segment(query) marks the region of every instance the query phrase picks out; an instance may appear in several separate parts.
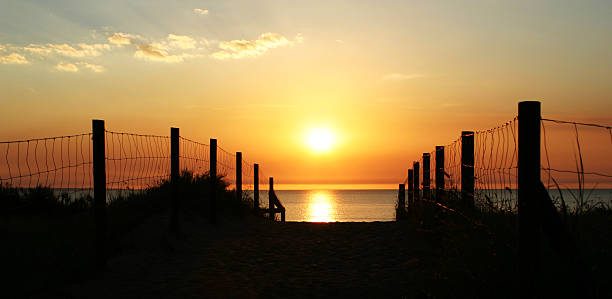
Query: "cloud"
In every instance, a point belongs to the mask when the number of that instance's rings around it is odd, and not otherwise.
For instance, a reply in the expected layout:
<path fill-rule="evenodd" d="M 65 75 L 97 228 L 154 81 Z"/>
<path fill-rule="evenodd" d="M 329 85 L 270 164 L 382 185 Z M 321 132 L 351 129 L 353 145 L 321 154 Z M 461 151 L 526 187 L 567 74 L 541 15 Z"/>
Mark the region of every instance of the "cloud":
<path fill-rule="evenodd" d="M 79 62 L 78 64 L 81 66 L 90 70 L 97 73 L 106 71 L 105 70 L 104 66 L 92 64 L 84 62 Z"/>
<path fill-rule="evenodd" d="M 2 52 L 6 50 L 6 47 L 2 45 L 0 45 L 0 52 Z"/>
<path fill-rule="evenodd" d="M 169 63 L 174 63 L 181 62 L 187 57 L 192 57 L 188 54 L 174 55 L 169 54 L 165 51 L 157 47 L 153 44 L 135 44 L 138 50 L 134 53 L 134 57 L 140 58 L 146 60 L 157 61 Z"/>
<path fill-rule="evenodd" d="M 386 75 L 381 78 L 381 81 L 389 81 L 393 82 L 402 81 L 419 78 L 425 77 L 425 75 L 421 74 L 408 74 L 396 73 L 392 73 Z"/>
<path fill-rule="evenodd" d="M 79 70 L 77 66 L 71 63 L 60 63 L 56 65 L 55 69 L 59 71 L 72 72 L 78 72 Z"/>
<path fill-rule="evenodd" d="M 196 8 L 193 10 L 196 14 L 203 15 L 208 15 L 209 11 L 208 9 L 204 9 Z"/>
<path fill-rule="evenodd" d="M 158 49 L 163 50 L 174 50 L 178 49 L 182 50 L 195 49 L 198 42 L 194 39 L 188 36 L 169 34 L 166 40 L 158 42 L 152 43 L 151 45 Z"/>
<path fill-rule="evenodd" d="M 295 42 L 300 43 L 304 40 L 300 33 L 296 37 L 295 41 L 291 41 L 279 34 L 268 32 L 260 35 L 258 39 L 254 40 L 243 40 L 221 41 L 219 44 L 219 48 L 223 50 L 211 54 L 210 57 L 217 59 L 225 59 L 230 58 L 237 59 L 249 57 L 256 57 L 262 55 L 270 49 L 287 46 L 292 44 Z"/>
<path fill-rule="evenodd" d="M 127 33 L 117 32 L 107 38 L 110 43 L 121 46 L 126 45 L 132 44 L 133 39 L 134 40 L 140 37 L 137 35 L 129 34 Z"/>
<path fill-rule="evenodd" d="M 44 56 L 54 53 L 62 56 L 71 57 L 91 57 L 100 56 L 104 50 L 110 50 L 111 46 L 108 44 L 91 44 L 79 43 L 76 47 L 66 44 L 52 44 L 50 43 L 45 45 L 37 44 L 31 44 L 23 48 L 23 50 L 36 54 Z"/>
<path fill-rule="evenodd" d="M 26 57 L 20 54 L 16 53 L 12 53 L 6 56 L 0 56 L 0 63 L 3 64 L 27 64 L 31 63 L 26 59 Z"/>

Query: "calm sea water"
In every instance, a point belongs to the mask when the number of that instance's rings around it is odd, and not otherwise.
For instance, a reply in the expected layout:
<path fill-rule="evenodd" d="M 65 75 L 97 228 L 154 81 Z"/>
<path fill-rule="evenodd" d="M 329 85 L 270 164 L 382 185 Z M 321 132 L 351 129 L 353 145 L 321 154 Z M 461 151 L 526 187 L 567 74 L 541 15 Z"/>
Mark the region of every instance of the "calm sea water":
<path fill-rule="evenodd" d="M 353 222 L 394 221 L 398 190 L 322 190 L 277 190 L 276 193 L 286 209 L 286 221 L 325 222 Z M 597 189 L 593 190 L 586 190 L 583 195 L 584 201 L 587 206 L 602 205 L 612 207 L 612 189 Z M 492 197 L 492 201 L 501 208 L 507 208 L 516 209 L 516 189 L 509 197 L 506 190 L 488 190 L 488 195 Z M 575 209 L 579 199 L 579 192 L 575 190 L 563 190 L 562 193 L 567 207 L 571 210 Z M 557 191 L 551 189 L 550 194 L 554 202 L 560 206 L 559 195 Z M 267 192 L 261 192 L 262 206 L 267 206 Z M 509 200 L 510 202 L 503 204 L 494 198 Z M 496 192 L 500 196 L 493 196 Z"/>
<path fill-rule="evenodd" d="M 275 192 L 286 209 L 286 221 L 325 222 L 354 222 L 391 221 L 395 220 L 395 208 L 397 200 L 397 190 L 279 190 Z M 267 199 L 267 197 L 262 194 L 262 198 Z"/>

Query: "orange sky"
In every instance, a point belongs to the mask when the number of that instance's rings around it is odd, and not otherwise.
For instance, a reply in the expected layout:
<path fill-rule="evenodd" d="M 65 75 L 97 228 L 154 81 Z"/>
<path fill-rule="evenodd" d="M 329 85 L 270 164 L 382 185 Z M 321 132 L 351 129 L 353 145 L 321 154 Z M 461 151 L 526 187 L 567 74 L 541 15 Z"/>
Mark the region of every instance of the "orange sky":
<path fill-rule="evenodd" d="M 608 17 L 612 4 L 602 1 L 517 1 L 513 3 L 476 1 L 464 4 L 419 2 L 397 3 L 391 1 L 372 4 L 354 1 L 293 3 L 265 1 L 256 5 L 247 1 L 198 3 L 135 2 L 126 7 L 119 0 L 102 4 L 71 1 L 58 5 L 25 1 L 17 3 L 1 1 L 0 28 L 0 140 L 12 140 L 87 132 L 93 118 L 105 119 L 108 130 L 169 135 L 170 126 L 180 127 L 183 136 L 206 143 L 213 136 L 225 150 L 242 151 L 246 160 L 260 163 L 267 174 L 275 176 L 280 183 L 297 184 L 330 183 L 340 184 L 357 183 L 392 184 L 403 181 L 407 169 L 420 154 L 457 138 L 462 130 L 483 130 L 514 118 L 518 100 L 541 99 L 544 117 L 612 124 L 612 18 Z M 310 129 L 327 128 L 336 137 L 329 151 L 316 153 L 306 142 Z M 606 144 L 603 138 L 591 142 Z"/>

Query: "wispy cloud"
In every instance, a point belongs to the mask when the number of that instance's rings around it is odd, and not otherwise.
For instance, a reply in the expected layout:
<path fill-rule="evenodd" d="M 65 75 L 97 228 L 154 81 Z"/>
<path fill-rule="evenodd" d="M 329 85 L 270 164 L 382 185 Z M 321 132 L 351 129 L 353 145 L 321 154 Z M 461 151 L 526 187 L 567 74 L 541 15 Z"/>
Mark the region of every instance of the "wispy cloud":
<path fill-rule="evenodd" d="M 78 67 L 74 64 L 70 63 L 58 63 L 55 68 L 57 71 L 70 72 L 77 72 L 79 71 Z"/>
<path fill-rule="evenodd" d="M 175 63 L 182 62 L 186 58 L 193 57 L 193 55 L 185 53 L 180 54 L 176 55 L 172 55 L 165 51 L 159 48 L 154 45 L 148 44 L 135 44 L 138 49 L 134 54 L 134 58 L 135 57 L 146 60 L 163 62 L 170 63 Z"/>
<path fill-rule="evenodd" d="M 169 34 L 167 39 L 168 40 L 161 43 L 162 47 L 162 48 L 169 49 L 180 49 L 184 50 L 189 49 L 195 49 L 196 47 L 197 41 L 190 37 L 181 35 Z"/>
<path fill-rule="evenodd" d="M 107 38 L 110 43 L 120 46 L 132 44 L 132 40 L 139 38 L 139 37 L 140 36 L 131 34 L 120 32 L 116 32 Z"/>
<path fill-rule="evenodd" d="M 6 47 L 0 44 L 0 52 L 2 52 L 6 50 Z"/>
<path fill-rule="evenodd" d="M 20 54 L 16 53 L 11 53 L 11 54 L 4 56 L 0 56 L 0 63 L 3 64 L 27 64 L 31 63 L 26 59 L 26 57 Z"/>
<path fill-rule="evenodd" d="M 400 81 L 410 80 L 413 79 L 425 77 L 425 75 L 421 74 L 410 74 L 396 73 L 392 73 L 386 75 L 381 78 L 381 81 L 395 82 Z"/>
<path fill-rule="evenodd" d="M 78 64 L 81 66 L 90 70 L 97 73 L 104 72 L 105 70 L 104 66 L 92 64 L 85 62 L 79 62 Z"/>
<path fill-rule="evenodd" d="M 237 59 L 251 57 L 256 57 L 262 55 L 270 49 L 287 46 L 296 42 L 300 43 L 304 40 L 300 33 L 293 42 L 280 34 L 268 32 L 260 35 L 258 39 L 254 40 L 239 40 L 223 41 L 219 43 L 219 48 L 223 50 L 211 54 L 210 57 L 217 59 L 226 59 L 230 58 Z"/>
<path fill-rule="evenodd" d="M 66 44 L 53 44 L 49 43 L 44 45 L 38 44 L 30 44 L 22 49 L 26 51 L 34 54 L 41 55 L 46 56 L 44 55 L 57 54 L 62 56 L 71 57 L 93 57 L 100 56 L 104 50 L 110 50 L 111 46 L 108 44 L 92 44 L 80 43 L 75 46 L 70 45 Z"/>
<path fill-rule="evenodd" d="M 209 14 L 209 10 L 207 9 L 196 8 L 193 10 L 196 14 L 203 15 L 207 15 Z"/>

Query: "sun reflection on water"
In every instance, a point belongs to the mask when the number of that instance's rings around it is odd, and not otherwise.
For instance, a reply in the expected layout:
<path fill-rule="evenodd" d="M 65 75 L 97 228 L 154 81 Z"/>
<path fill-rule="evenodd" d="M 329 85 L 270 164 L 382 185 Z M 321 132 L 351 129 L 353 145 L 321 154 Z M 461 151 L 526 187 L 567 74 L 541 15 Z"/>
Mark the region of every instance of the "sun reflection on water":
<path fill-rule="evenodd" d="M 310 195 L 310 201 L 308 205 L 309 212 L 307 221 L 312 222 L 330 222 L 337 221 L 336 216 L 335 204 L 334 204 L 332 196 L 329 191 L 313 191 Z"/>

